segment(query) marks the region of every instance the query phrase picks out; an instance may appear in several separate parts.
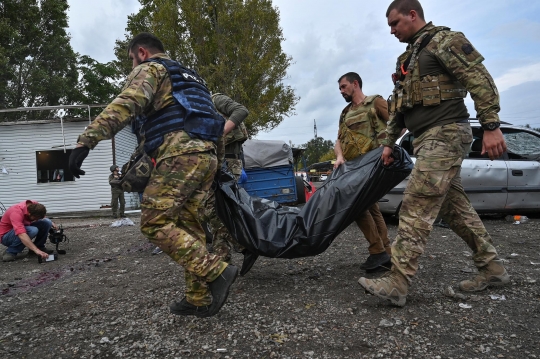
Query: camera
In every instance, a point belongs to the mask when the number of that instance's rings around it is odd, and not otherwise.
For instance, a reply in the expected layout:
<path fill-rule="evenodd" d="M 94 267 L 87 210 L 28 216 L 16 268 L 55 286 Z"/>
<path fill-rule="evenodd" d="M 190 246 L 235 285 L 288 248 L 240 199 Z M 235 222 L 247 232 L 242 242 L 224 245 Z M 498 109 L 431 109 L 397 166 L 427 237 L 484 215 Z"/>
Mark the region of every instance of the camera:
<path fill-rule="evenodd" d="M 68 237 L 64 234 L 64 230 L 61 225 L 59 227 L 55 228 L 51 228 L 49 231 L 49 241 L 56 246 L 56 252 L 59 254 L 66 254 L 66 250 L 61 250 L 58 248 L 60 243 L 63 242 L 68 243 L 69 241 Z"/>

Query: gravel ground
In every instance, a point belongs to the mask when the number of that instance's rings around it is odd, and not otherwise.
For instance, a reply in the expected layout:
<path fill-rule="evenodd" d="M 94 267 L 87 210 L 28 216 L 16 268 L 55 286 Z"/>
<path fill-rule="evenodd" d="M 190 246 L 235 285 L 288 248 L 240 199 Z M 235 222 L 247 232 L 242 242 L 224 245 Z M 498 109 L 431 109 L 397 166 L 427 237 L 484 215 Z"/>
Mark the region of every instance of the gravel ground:
<path fill-rule="evenodd" d="M 109 227 L 112 221 L 106 218 L 54 219 L 57 224 L 62 224 L 70 242 L 59 247 L 68 251 L 56 261 L 39 264 L 35 258 L 0 264 L 0 358 L 506 358 L 540 358 L 540 291 L 538 285 L 540 266 L 540 221 L 538 217 L 525 224 L 514 225 L 496 217 L 483 217 L 511 276 L 513 282 L 509 287 L 487 290 L 474 295 L 463 295 L 457 291 L 457 282 L 475 273 L 470 252 L 458 237 L 448 229 L 437 227 L 433 231 L 416 280 L 410 290 L 405 308 L 392 307 L 365 293 L 356 280 L 366 274 L 357 268 L 367 257 L 367 245 L 360 232 L 354 225 L 345 230 L 325 253 L 315 257 L 288 260 L 261 258 L 245 277 L 240 277 L 233 286 L 228 302 L 215 317 L 203 319 L 175 316 L 169 313 L 168 306 L 171 301 L 183 297 L 183 269 L 164 255 L 150 255 L 153 247 L 144 240 L 137 227 L 139 219 L 133 215 L 136 226 Z M 396 220 L 388 217 L 389 230 L 392 237 L 396 234 Z M 233 262 L 241 266 L 242 255 L 234 254 Z M 448 285 L 456 289 L 455 296 L 449 296 Z"/>

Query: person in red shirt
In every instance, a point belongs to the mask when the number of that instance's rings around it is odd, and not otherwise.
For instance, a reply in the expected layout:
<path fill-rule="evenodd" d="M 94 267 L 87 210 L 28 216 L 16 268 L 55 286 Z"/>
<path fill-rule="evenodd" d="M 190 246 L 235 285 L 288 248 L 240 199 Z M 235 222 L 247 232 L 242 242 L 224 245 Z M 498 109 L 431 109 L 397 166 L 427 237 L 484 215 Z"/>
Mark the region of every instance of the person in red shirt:
<path fill-rule="evenodd" d="M 24 258 L 20 254 L 26 246 L 29 250 L 29 254 L 33 254 L 39 256 L 44 259 L 48 258 L 48 255 L 54 251 L 45 248 L 45 244 L 49 231 L 52 227 L 57 228 L 50 219 L 45 218 L 46 212 L 46 207 L 36 201 L 26 200 L 10 207 L 1 218 L 0 223 L 0 243 L 7 247 L 2 258 L 4 262 L 14 261 L 15 259 Z"/>

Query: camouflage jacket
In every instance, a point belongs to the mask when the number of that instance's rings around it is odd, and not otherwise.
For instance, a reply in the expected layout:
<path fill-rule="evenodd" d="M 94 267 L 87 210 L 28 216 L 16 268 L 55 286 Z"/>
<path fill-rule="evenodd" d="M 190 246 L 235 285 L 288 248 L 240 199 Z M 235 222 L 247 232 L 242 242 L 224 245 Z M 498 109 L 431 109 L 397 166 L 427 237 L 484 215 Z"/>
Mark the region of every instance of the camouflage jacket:
<path fill-rule="evenodd" d="M 499 95 L 493 79 L 482 63 L 484 59 L 480 53 L 475 49 L 461 32 L 456 32 L 446 29 L 441 31 L 437 31 L 424 49 L 437 59 L 446 70 L 450 77 L 457 80 L 469 93 L 474 102 L 477 113 L 477 117 L 481 123 L 499 122 L 498 113 L 500 109 L 499 102 Z M 390 103 L 390 117 L 386 131 L 388 136 L 381 143 L 388 146 L 393 146 L 400 135 L 405 125 L 404 119 L 411 111 L 406 109 L 402 112 Z M 399 80 L 402 63 L 414 50 L 415 44 L 420 37 L 427 32 L 433 32 L 435 26 L 429 23 L 417 33 L 408 46 L 406 52 L 399 57 L 396 66 L 396 76 Z M 418 66 L 418 62 L 413 58 L 410 65 Z M 394 93 L 401 84 L 397 81 Z M 395 107 L 397 111 L 392 111 Z M 421 104 L 413 107 L 421 106 Z"/>
<path fill-rule="evenodd" d="M 175 103 L 172 94 L 172 85 L 166 69 L 163 65 L 153 62 L 145 62 L 134 68 L 128 77 L 122 91 L 94 120 L 78 138 L 78 143 L 92 149 L 102 140 L 110 139 L 133 120 L 138 115 L 148 116 L 162 109 Z M 164 137 L 164 142 L 152 155 L 155 159 L 160 159 L 179 155 L 187 153 L 204 152 L 215 149 L 215 145 L 210 141 L 205 141 L 195 138 L 191 138 L 184 130 L 170 133 Z M 165 54 L 159 53 L 151 57 L 170 59 Z"/>

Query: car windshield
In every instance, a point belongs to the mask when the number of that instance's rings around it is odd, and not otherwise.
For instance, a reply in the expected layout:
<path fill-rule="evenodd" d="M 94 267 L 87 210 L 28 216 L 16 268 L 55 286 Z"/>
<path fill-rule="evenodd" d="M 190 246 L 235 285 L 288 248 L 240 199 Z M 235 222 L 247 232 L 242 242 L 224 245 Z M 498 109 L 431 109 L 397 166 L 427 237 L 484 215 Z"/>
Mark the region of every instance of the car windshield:
<path fill-rule="evenodd" d="M 527 159 L 540 160 L 540 137 L 534 134 L 528 132 L 516 130 L 515 131 L 511 131 L 504 134 L 507 146 L 508 153 L 518 155 L 522 158 Z"/>

